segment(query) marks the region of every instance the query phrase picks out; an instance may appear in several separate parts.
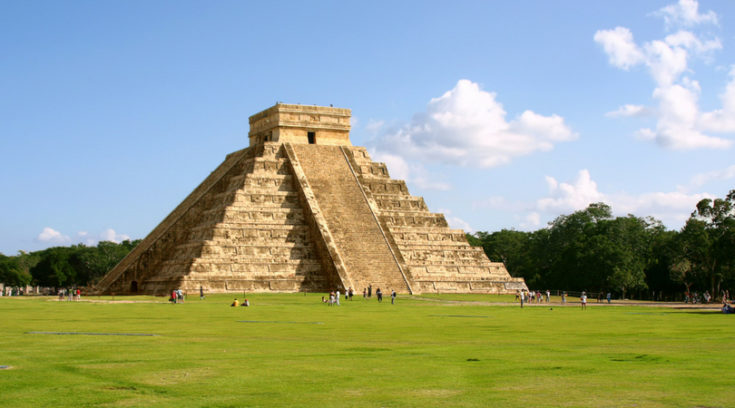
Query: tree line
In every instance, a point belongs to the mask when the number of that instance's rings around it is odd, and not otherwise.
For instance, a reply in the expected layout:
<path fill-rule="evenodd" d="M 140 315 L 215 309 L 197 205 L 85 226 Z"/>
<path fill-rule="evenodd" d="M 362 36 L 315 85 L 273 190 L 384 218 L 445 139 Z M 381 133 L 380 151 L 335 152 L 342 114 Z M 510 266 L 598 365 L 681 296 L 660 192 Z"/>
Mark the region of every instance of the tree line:
<path fill-rule="evenodd" d="M 682 299 L 685 292 L 708 292 L 715 298 L 723 292 L 735 287 L 735 190 L 731 190 L 725 198 L 703 199 L 698 203 L 683 227 L 678 231 L 667 230 L 661 222 L 651 217 L 637 217 L 633 215 L 613 217 L 611 207 L 603 203 L 595 203 L 580 211 L 557 217 L 547 227 L 531 232 L 504 229 L 493 233 L 479 232 L 467 236 L 471 244 L 482 247 L 491 260 L 502 261 L 513 276 L 523 277 L 530 288 L 574 291 L 613 292 L 619 296 L 643 299 L 668 300 Z"/>
<path fill-rule="evenodd" d="M 681 298 L 684 292 L 708 291 L 716 298 L 723 290 L 735 288 L 735 189 L 724 198 L 701 200 L 680 231 L 667 230 L 660 221 L 650 217 L 637 217 L 633 215 L 613 217 L 611 207 L 603 203 L 595 203 L 580 211 L 558 217 L 545 228 L 530 232 L 503 229 L 496 232 L 478 232 L 467 236 L 470 244 L 482 247 L 491 260 L 504 262 L 511 275 L 524 278 L 529 288 L 573 291 L 612 292 L 623 297 L 650 298 L 660 300 Z M 29 253 L 21 251 L 17 256 L 0 255 L 0 281 L 7 286 L 35 285 L 56 288 L 93 285 L 110 270 L 141 241 L 136 240 L 119 243 L 101 242 L 95 246 L 75 245 L 68 247 L 55 247 Z"/>
<path fill-rule="evenodd" d="M 0 253 L 0 281 L 7 286 L 22 287 L 30 284 L 44 287 L 57 288 L 66 288 L 86 286 L 94 284 L 110 270 L 138 244 L 140 240 L 131 241 L 127 240 L 120 243 L 106 241 L 100 242 L 95 246 L 87 246 L 80 244 L 67 247 L 54 247 L 28 253 L 21 250 L 17 256 L 6 256 Z"/>

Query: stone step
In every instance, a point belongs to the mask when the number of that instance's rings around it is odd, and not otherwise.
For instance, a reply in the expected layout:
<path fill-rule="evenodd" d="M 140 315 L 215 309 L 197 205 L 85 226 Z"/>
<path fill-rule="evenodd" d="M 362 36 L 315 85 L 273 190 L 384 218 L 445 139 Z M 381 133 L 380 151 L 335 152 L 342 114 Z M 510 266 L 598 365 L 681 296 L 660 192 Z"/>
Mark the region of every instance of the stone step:
<path fill-rule="evenodd" d="M 403 292 L 407 291 L 407 286 L 382 232 L 344 155 L 339 146 L 301 145 L 293 145 L 294 150 L 323 215 L 327 222 L 329 231 L 343 259 L 350 282 L 357 287 L 366 287 L 371 281 L 382 282 Z"/>

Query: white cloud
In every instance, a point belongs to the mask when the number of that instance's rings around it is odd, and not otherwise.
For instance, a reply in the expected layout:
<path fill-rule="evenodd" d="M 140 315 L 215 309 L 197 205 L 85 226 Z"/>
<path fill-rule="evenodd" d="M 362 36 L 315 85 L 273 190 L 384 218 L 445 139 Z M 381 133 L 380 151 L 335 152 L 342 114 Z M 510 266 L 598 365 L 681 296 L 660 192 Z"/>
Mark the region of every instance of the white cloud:
<path fill-rule="evenodd" d="M 722 49 L 722 44 L 719 38 L 703 41 L 690 31 L 681 30 L 676 33 L 665 37 L 665 41 L 669 46 L 680 47 L 690 50 L 697 54 L 706 54 L 712 51 Z"/>
<path fill-rule="evenodd" d="M 394 154 L 379 152 L 371 152 L 372 160 L 385 163 L 390 175 L 394 179 L 403 180 L 424 190 L 441 190 L 443 191 L 451 189 L 451 184 L 441 181 L 438 177 L 430 175 L 426 168 L 417 163 L 409 163 L 400 156 Z"/>
<path fill-rule="evenodd" d="M 109 228 L 104 230 L 98 234 L 91 234 L 86 231 L 80 231 L 76 233 L 76 237 L 73 238 L 49 227 L 45 227 L 41 233 L 36 237 L 39 242 L 50 244 L 63 244 L 82 243 L 88 246 L 94 246 L 101 241 L 109 241 L 119 243 L 125 240 L 130 240 L 129 235 L 117 233 L 115 230 Z"/>
<path fill-rule="evenodd" d="M 717 14 L 711 10 L 701 14 L 699 12 L 699 3 L 695 0 L 681 0 L 676 4 L 668 5 L 653 13 L 655 15 L 663 18 L 667 27 L 671 27 L 679 25 L 688 27 L 705 23 L 718 24 L 718 19 Z"/>
<path fill-rule="evenodd" d="M 440 162 L 464 166 L 491 167 L 509 163 L 513 158 L 537 151 L 551 150 L 555 143 L 572 140 L 577 137 L 558 115 L 544 116 L 528 110 L 512 120 L 506 120 L 506 112 L 501 103 L 496 100 L 496 94 L 482 90 L 478 84 L 464 79 L 459 81 L 453 89 L 429 101 L 426 111 L 415 115 L 412 122 L 389 134 L 384 135 L 376 140 L 376 149 L 385 153 L 427 161 Z"/>
<path fill-rule="evenodd" d="M 585 208 L 591 203 L 605 201 L 605 196 L 597 190 L 597 184 L 592 180 L 588 170 L 584 169 L 579 171 L 577 178 L 572 184 L 568 183 L 560 183 L 552 177 L 546 176 L 550 196 L 537 200 L 537 208 L 542 211 L 555 211 L 561 213 L 580 210 Z"/>
<path fill-rule="evenodd" d="M 679 78 L 682 73 L 686 71 L 688 54 L 685 48 L 676 46 L 672 46 L 663 41 L 656 40 L 644 45 L 646 53 L 646 63 L 654 80 L 660 85 L 664 86 L 669 85 Z"/>
<path fill-rule="evenodd" d="M 522 222 L 520 223 L 520 227 L 525 230 L 529 230 L 537 228 L 540 226 L 540 214 L 534 211 L 528 214 L 524 217 Z"/>
<path fill-rule="evenodd" d="M 116 243 L 119 243 L 125 240 L 130 240 L 129 236 L 125 234 L 121 234 L 110 228 L 109 228 L 101 232 L 99 236 L 99 241 L 108 241 Z"/>
<path fill-rule="evenodd" d="M 451 215 L 451 210 L 447 209 L 439 209 L 438 212 L 443 214 L 451 229 L 460 229 L 467 233 L 473 233 L 474 229 L 470 225 L 469 223 L 458 217 Z"/>
<path fill-rule="evenodd" d="M 371 119 L 365 127 L 367 131 L 374 133 L 377 132 L 383 128 L 385 124 L 385 122 L 381 120 L 375 120 Z"/>
<path fill-rule="evenodd" d="M 657 122 L 655 128 L 641 128 L 636 133 L 637 137 L 644 140 L 653 140 L 662 147 L 680 150 L 705 148 L 714 149 L 725 149 L 730 147 L 734 141 L 705 133 L 735 133 L 735 73 L 731 72 L 731 80 L 721 97 L 723 108 L 710 112 L 700 112 L 699 97 L 701 90 L 700 83 L 683 74 L 692 73 L 688 66 L 689 59 L 694 56 L 709 60 L 711 52 L 723 48 L 719 38 L 705 40 L 692 31 L 680 30 L 660 40 L 654 40 L 639 46 L 635 44 L 632 33 L 625 27 L 617 27 L 613 30 L 601 30 L 596 32 L 594 40 L 602 45 L 612 65 L 626 70 L 637 64 L 645 64 L 656 85 L 651 97 L 658 103 L 658 109 L 647 111 L 654 114 Z M 689 26 L 707 22 L 717 23 L 715 12 L 699 14 L 697 1 L 682 0 L 677 4 L 662 8 L 657 14 L 664 17 L 667 23 Z M 640 116 L 644 111 L 641 105 L 627 104 L 615 111 L 606 113 L 608 117 Z"/>
<path fill-rule="evenodd" d="M 732 165 L 724 169 L 707 172 L 698 174 L 692 177 L 690 184 L 694 187 L 700 187 L 714 180 L 726 180 L 735 179 L 735 165 Z"/>
<path fill-rule="evenodd" d="M 624 27 L 620 27 L 610 30 L 600 30 L 595 33 L 594 40 L 602 45 L 609 58 L 610 63 L 617 67 L 626 70 L 644 61 L 644 57 L 643 53 L 635 43 L 631 31 Z"/>
<path fill-rule="evenodd" d="M 651 110 L 645 106 L 639 105 L 635 105 L 627 104 L 618 108 L 617 110 L 606 113 L 605 116 L 610 117 L 642 117 L 651 115 Z"/>
<path fill-rule="evenodd" d="M 714 132 L 735 132 L 735 67 L 731 67 L 730 74 L 730 80 L 726 86 L 724 92 L 719 96 L 722 103 L 722 108 L 711 112 L 703 113 L 699 119 L 699 126 L 706 130 Z"/>
<path fill-rule="evenodd" d="M 590 203 L 603 202 L 611 206 L 614 214 L 619 215 L 634 214 L 638 216 L 649 215 L 664 222 L 668 225 L 679 225 L 685 221 L 698 202 L 704 198 L 714 197 L 707 193 L 687 193 L 683 191 L 663 192 L 648 192 L 635 195 L 623 192 L 619 193 L 606 193 L 599 191 L 597 184 L 591 177 L 589 172 L 585 169 L 579 171 L 577 178 L 573 183 L 558 182 L 554 177 L 546 176 L 550 196 L 537 200 L 535 209 L 525 217 L 533 221 L 538 211 L 554 217 L 560 214 L 566 214 L 586 208 Z M 732 166 L 731 171 L 735 177 L 735 166 Z"/>
<path fill-rule="evenodd" d="M 54 229 L 50 227 L 45 227 L 42 231 L 37 237 L 37 240 L 44 243 L 57 244 L 63 244 L 71 242 L 70 237 L 69 237 Z"/>

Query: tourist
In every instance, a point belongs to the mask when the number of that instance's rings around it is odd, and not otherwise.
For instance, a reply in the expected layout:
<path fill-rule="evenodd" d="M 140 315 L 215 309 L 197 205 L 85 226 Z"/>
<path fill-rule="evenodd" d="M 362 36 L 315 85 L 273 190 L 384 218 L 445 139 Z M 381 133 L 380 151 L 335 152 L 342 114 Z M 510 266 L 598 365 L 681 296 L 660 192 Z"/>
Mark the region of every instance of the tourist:
<path fill-rule="evenodd" d="M 517 290 L 515 296 L 515 300 L 513 301 L 518 301 L 520 297 L 520 292 L 521 291 Z"/>
<path fill-rule="evenodd" d="M 334 304 L 335 293 L 332 290 L 329 295 L 329 301 L 328 305 L 330 306 Z"/>
<path fill-rule="evenodd" d="M 177 289 L 176 292 L 176 296 L 178 301 L 180 301 L 180 303 L 184 303 L 184 295 L 181 289 Z"/>
<path fill-rule="evenodd" d="M 376 297 L 377 295 L 378 302 L 382 302 L 382 292 L 380 288 L 377 288 L 376 293 Z"/>
<path fill-rule="evenodd" d="M 348 292 L 348 296 L 350 301 L 352 300 L 353 296 L 353 288 L 351 287 L 349 287 Z"/>
<path fill-rule="evenodd" d="M 204 287 L 200 286 L 200 300 L 204 300 L 205 296 L 204 298 L 204 293 L 203 288 Z"/>
<path fill-rule="evenodd" d="M 586 292 L 583 291 L 580 297 L 581 306 L 583 310 L 586 310 L 587 301 L 587 297 Z"/>
<path fill-rule="evenodd" d="M 339 306 L 340 304 L 340 292 L 337 288 L 336 294 L 336 298 L 335 296 L 336 301 L 336 305 Z"/>
<path fill-rule="evenodd" d="M 392 289 L 391 292 L 391 304 L 394 304 L 397 294 L 396 294 L 395 290 Z"/>
<path fill-rule="evenodd" d="M 249 301 L 246 297 L 243 301 L 244 302 L 240 305 L 243 307 L 249 307 L 250 305 Z"/>
<path fill-rule="evenodd" d="M 550 291 L 547 289 L 545 293 L 546 297 L 546 303 L 550 303 Z"/>
<path fill-rule="evenodd" d="M 525 295 L 525 291 L 521 291 L 520 296 L 520 307 L 523 308 L 524 306 Z"/>
<path fill-rule="evenodd" d="M 606 299 L 607 299 L 607 303 L 610 304 L 611 302 L 611 293 L 609 292 L 607 292 Z"/>
<path fill-rule="evenodd" d="M 177 295 L 176 290 L 172 290 L 171 295 L 171 302 L 175 303 L 174 304 L 178 303 L 177 300 Z"/>
<path fill-rule="evenodd" d="M 567 300 L 567 292 L 565 291 L 563 291 L 561 296 L 562 300 L 562 303 L 565 304 L 566 304 Z"/>
<path fill-rule="evenodd" d="M 367 293 L 368 298 L 370 298 L 372 294 L 372 288 L 371 284 L 368 286 Z"/>
<path fill-rule="evenodd" d="M 722 311 L 723 313 L 728 314 L 735 313 L 735 308 L 734 308 L 726 301 L 723 302 Z"/>
<path fill-rule="evenodd" d="M 239 303 L 237 298 L 236 297 L 231 305 L 231 307 L 235 307 L 239 306 Z"/>
<path fill-rule="evenodd" d="M 363 288 L 363 298 L 366 299 L 367 299 L 367 289 L 365 288 Z"/>

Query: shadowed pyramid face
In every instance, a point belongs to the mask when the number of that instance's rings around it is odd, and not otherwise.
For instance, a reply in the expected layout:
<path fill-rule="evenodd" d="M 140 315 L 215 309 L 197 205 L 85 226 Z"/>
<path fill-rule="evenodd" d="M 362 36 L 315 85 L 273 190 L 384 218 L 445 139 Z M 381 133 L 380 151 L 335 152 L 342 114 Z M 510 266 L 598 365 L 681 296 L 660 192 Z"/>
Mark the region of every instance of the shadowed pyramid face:
<path fill-rule="evenodd" d="M 96 288 L 103 293 L 165 294 L 178 287 L 195 293 L 201 287 L 208 292 L 323 291 L 352 289 L 358 292 L 367 287 L 395 288 L 400 293 L 443 292 L 468 293 L 512 293 L 526 287 L 522 279 L 510 277 L 503 264 L 490 262 L 481 248 L 469 247 L 463 231 L 450 229 L 443 215 L 430 212 L 422 198 L 410 195 L 404 181 L 391 179 L 385 164 L 373 162 L 364 148 L 352 146 L 349 141 L 349 109 L 279 104 L 251 117 L 250 147 L 233 153 L 214 171 L 119 264 L 104 277 Z"/>

